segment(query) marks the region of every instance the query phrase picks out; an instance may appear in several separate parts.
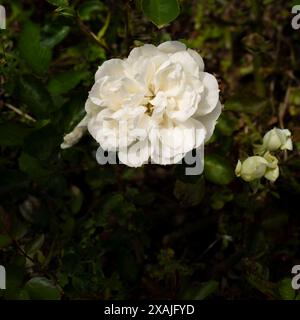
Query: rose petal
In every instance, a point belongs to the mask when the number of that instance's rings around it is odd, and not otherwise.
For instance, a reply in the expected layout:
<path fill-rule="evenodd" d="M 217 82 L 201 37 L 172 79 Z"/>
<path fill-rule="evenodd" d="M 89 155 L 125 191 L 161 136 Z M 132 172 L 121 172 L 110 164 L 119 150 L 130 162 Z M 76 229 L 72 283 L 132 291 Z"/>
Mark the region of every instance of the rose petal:
<path fill-rule="evenodd" d="M 219 100 L 219 91 L 218 82 L 216 78 L 213 75 L 206 72 L 202 72 L 200 75 L 200 79 L 201 79 L 204 86 L 204 92 L 202 93 L 201 100 L 198 107 L 197 114 L 198 115 L 204 115 L 210 113 L 216 106 Z"/>
<path fill-rule="evenodd" d="M 206 130 L 205 142 L 206 141 L 208 141 L 212 135 L 214 131 L 217 120 L 221 114 L 222 106 L 220 102 L 218 102 L 217 106 L 209 113 L 203 116 L 196 117 L 197 120 L 201 122 L 204 126 Z"/>
<path fill-rule="evenodd" d="M 199 67 L 199 71 L 203 71 L 204 69 L 204 62 L 202 58 L 199 53 L 194 50 L 190 49 L 187 50 L 187 51 L 195 61 Z"/>
<path fill-rule="evenodd" d="M 98 69 L 95 75 L 95 81 L 103 77 L 112 76 L 116 77 L 117 76 L 124 76 L 125 69 L 124 68 L 124 61 L 120 59 L 112 59 L 105 61 Z"/>
<path fill-rule="evenodd" d="M 120 162 L 121 162 L 126 165 L 132 167 L 139 167 L 141 166 L 149 160 L 150 154 L 150 145 L 148 140 L 146 139 L 147 140 L 139 141 L 126 148 L 122 148 L 120 149 L 118 154 Z"/>
<path fill-rule="evenodd" d="M 182 43 L 177 41 L 168 41 L 159 45 L 159 46 L 156 48 L 162 52 L 169 53 L 174 53 L 180 51 L 184 51 L 186 50 L 186 46 Z"/>

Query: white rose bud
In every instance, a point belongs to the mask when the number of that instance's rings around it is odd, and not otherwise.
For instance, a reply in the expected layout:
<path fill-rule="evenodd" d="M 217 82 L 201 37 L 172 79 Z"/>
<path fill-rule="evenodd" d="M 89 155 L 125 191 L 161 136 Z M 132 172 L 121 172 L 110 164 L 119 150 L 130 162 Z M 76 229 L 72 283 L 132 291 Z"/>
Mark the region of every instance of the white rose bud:
<path fill-rule="evenodd" d="M 278 161 L 276 157 L 267 152 L 264 156 L 265 157 L 257 156 L 248 157 L 243 163 L 239 160 L 236 167 L 235 172 L 237 176 L 248 182 L 264 177 L 268 180 L 274 182 L 278 178 L 279 174 Z"/>
<path fill-rule="evenodd" d="M 236 176 L 240 177 L 247 182 L 262 178 L 265 174 L 267 169 L 268 164 L 267 160 L 262 157 L 258 156 L 251 156 L 253 157 L 248 157 L 243 163 L 239 160 L 236 167 L 235 172 Z"/>
<path fill-rule="evenodd" d="M 274 128 L 273 129 L 267 132 L 263 138 L 263 145 L 262 145 L 265 150 L 274 151 L 281 149 L 279 150 L 291 150 L 293 149 L 291 137 L 291 133 L 288 129 L 284 129 Z"/>

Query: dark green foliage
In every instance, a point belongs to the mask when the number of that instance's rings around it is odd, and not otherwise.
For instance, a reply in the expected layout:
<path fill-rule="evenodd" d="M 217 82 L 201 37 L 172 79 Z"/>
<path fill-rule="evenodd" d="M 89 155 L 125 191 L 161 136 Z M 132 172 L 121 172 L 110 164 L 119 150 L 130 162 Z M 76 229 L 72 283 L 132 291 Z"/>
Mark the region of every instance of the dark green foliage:
<path fill-rule="evenodd" d="M 205 156 L 205 161 L 204 174 L 206 179 L 211 182 L 216 184 L 223 185 L 227 185 L 233 180 L 234 176 L 232 165 L 230 163 L 227 159 L 219 155 L 215 154 L 208 154 L 210 155 Z"/>
<path fill-rule="evenodd" d="M 66 0 L 30 1 L 9 0 L 2 2 L 8 11 L 7 30 L 0 30 L 0 109 L 0 263 L 7 269 L 7 290 L 0 290 L 1 299 L 238 299 L 299 299 L 299 293 L 291 289 L 291 267 L 300 263 L 299 172 L 300 128 L 299 124 L 300 90 L 299 84 L 300 56 L 299 32 L 290 27 L 292 1 L 210 1 L 168 0 L 134 1 Z M 120 165 L 99 165 L 95 158 L 97 143 L 88 135 L 71 149 L 61 150 L 60 145 L 64 136 L 83 118 L 85 103 L 97 69 L 106 59 L 125 57 L 133 47 L 142 43 L 156 44 L 170 39 L 180 40 L 201 53 L 205 60 L 206 70 L 218 77 L 225 107 L 212 137 L 205 147 L 205 168 L 202 176 L 184 176 L 184 165 L 161 166 L 148 165 L 135 169 Z M 274 126 L 289 128 L 293 134 L 294 152 L 280 154 L 280 178 L 273 184 L 266 182 L 247 184 L 233 175 L 237 160 L 252 154 L 252 145 Z"/>
<path fill-rule="evenodd" d="M 180 11 L 179 6 L 178 0 L 141 0 L 141 5 L 142 9 L 145 14 L 153 23 L 159 27 L 161 27 L 168 23 L 172 21 L 178 16 Z"/>
<path fill-rule="evenodd" d="M 39 26 L 29 21 L 23 25 L 22 30 L 20 34 L 19 41 L 19 47 L 20 55 L 31 69 L 34 72 L 38 74 L 45 74 L 47 71 L 52 57 L 52 53 L 50 49 L 41 43 Z"/>

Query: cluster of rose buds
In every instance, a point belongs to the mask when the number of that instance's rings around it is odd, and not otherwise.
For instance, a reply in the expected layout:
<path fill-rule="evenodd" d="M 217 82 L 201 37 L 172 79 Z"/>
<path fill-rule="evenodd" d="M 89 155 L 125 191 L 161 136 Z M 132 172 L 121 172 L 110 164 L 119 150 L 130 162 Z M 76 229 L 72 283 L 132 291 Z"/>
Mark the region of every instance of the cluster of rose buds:
<path fill-rule="evenodd" d="M 278 178 L 279 174 L 278 159 L 270 152 L 275 152 L 281 150 L 291 150 L 293 149 L 291 137 L 291 132 L 287 129 L 273 128 L 264 135 L 262 144 L 256 147 L 254 151 L 255 155 L 247 158 L 242 163 L 239 159 L 235 171 L 236 176 L 240 177 L 244 180 L 248 182 L 259 179 L 263 177 L 273 182 Z"/>

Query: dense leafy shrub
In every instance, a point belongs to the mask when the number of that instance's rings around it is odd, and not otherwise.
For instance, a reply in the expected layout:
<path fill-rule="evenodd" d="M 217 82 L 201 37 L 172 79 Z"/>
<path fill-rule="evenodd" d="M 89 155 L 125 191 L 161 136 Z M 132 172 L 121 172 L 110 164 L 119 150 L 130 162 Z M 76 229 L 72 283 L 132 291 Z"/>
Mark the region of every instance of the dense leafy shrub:
<path fill-rule="evenodd" d="M 300 220 L 298 206 L 300 190 L 299 172 L 300 60 L 299 32 L 291 27 L 291 8 L 295 1 L 216 1 L 170 1 L 54 0 L 44 1 L 10 0 L 3 3 L 7 12 L 7 30 L 1 30 L 0 93 L 1 97 L 0 142 L 0 263 L 7 269 L 7 290 L 0 290 L 3 299 L 114 299 L 143 298 L 236 299 L 243 298 L 266 299 L 296 299 L 296 293 L 290 287 L 291 267 L 300 262 L 299 247 Z M 133 47 L 145 43 L 158 44 L 169 39 L 178 40 L 201 53 L 205 60 L 206 68 L 218 77 L 225 107 L 214 134 L 206 147 L 204 175 L 186 177 L 183 165 L 162 166 L 148 165 L 135 169 L 120 165 L 100 165 L 95 161 L 96 142 L 87 135 L 74 148 L 61 150 L 60 145 L 64 136 L 81 120 L 88 91 L 93 83 L 96 68 L 107 59 L 126 56 Z M 247 183 L 233 176 L 237 159 L 243 159 L 252 154 L 253 144 L 260 142 L 264 134 L 275 126 L 289 128 L 293 135 L 294 151 L 279 153 L 280 175 L 275 184 L 264 180 Z"/>

